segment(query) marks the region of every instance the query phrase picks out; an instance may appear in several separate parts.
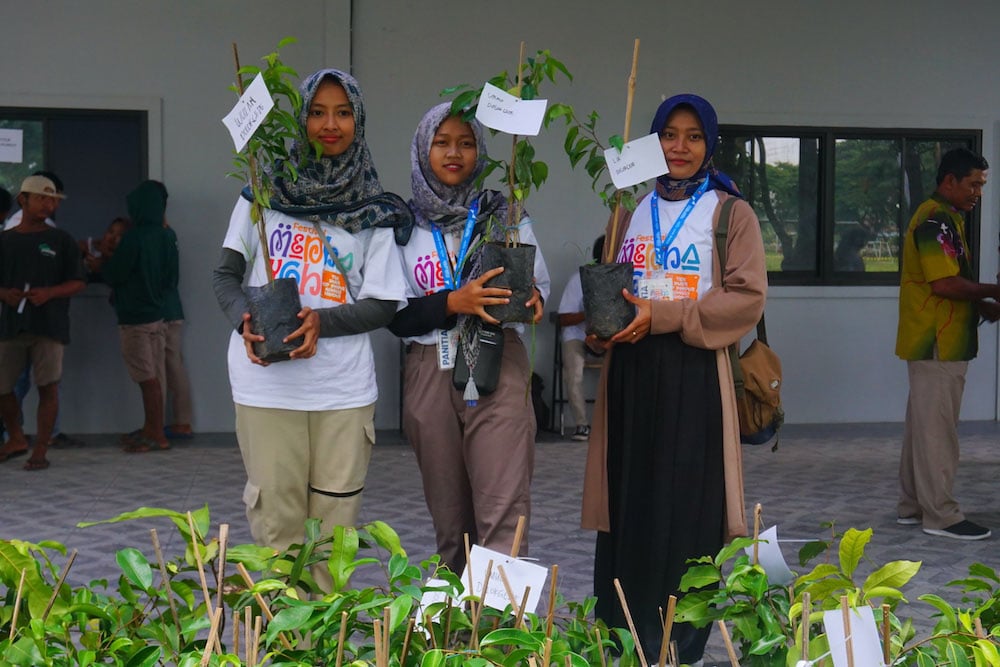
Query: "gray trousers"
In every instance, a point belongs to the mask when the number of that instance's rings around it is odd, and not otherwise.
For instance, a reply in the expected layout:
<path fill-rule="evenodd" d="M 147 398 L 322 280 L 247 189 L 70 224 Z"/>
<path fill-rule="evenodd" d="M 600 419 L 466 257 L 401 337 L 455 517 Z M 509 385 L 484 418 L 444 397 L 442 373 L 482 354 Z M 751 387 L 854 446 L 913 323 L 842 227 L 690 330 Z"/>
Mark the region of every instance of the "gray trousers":
<path fill-rule="evenodd" d="M 465 565 L 464 534 L 469 534 L 470 542 L 510 554 L 519 516 L 530 519 L 530 485 L 533 469 L 536 426 L 528 385 L 530 374 L 526 351 L 515 331 L 506 329 L 500 381 L 494 393 L 480 398 L 477 407 L 467 407 L 459 391 L 452 386 L 452 371 L 438 369 L 436 347 L 412 343 L 406 356 L 403 420 L 404 431 L 415 452 L 422 477 L 425 497 L 434 525 L 438 550 L 444 562 L 460 574 Z M 527 554 L 527 529 L 519 553 Z"/>
<path fill-rule="evenodd" d="M 899 490 L 898 515 L 902 517 L 921 517 L 924 528 L 942 529 L 965 519 L 953 494 L 954 480 L 959 460 L 959 446 L 957 430 L 968 362 L 922 360 L 907 362 L 910 386 L 899 471 Z"/>

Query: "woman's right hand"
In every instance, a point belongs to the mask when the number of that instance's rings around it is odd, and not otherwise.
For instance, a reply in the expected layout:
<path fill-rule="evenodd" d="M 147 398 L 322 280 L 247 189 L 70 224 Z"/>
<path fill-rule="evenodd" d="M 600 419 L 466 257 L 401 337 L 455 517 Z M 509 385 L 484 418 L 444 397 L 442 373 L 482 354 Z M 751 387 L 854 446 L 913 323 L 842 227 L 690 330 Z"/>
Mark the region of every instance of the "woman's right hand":
<path fill-rule="evenodd" d="M 508 304 L 512 292 L 507 288 L 486 287 L 485 283 L 504 271 L 504 267 L 498 267 L 484 273 L 479 277 L 467 283 L 460 288 L 449 293 L 447 299 L 447 315 L 459 314 L 476 315 L 488 323 L 497 325 L 501 323 L 485 311 L 485 306 Z"/>
<path fill-rule="evenodd" d="M 241 334 L 244 342 L 247 355 L 251 362 L 263 366 L 268 366 L 269 362 L 264 361 L 254 353 L 253 346 L 253 342 L 262 342 L 265 340 L 264 336 L 253 333 L 251 329 L 251 317 L 250 313 L 244 313 L 242 330 Z"/>

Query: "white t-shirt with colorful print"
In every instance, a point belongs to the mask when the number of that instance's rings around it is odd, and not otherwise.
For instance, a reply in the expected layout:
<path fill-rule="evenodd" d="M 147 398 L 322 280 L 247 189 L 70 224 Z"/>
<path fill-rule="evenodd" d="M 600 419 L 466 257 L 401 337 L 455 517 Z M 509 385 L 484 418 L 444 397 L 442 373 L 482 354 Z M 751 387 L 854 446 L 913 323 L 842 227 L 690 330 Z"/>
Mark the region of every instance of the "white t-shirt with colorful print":
<path fill-rule="evenodd" d="M 641 297 L 674 300 L 689 298 L 696 300 L 712 288 L 713 244 L 712 218 L 719 200 L 715 190 L 709 190 L 701 196 L 666 252 L 666 267 L 657 264 L 653 234 L 651 204 L 652 197 L 648 196 L 642 199 L 634 212 L 616 261 L 634 263 L 633 292 Z M 661 240 L 665 239 L 688 200 L 672 201 L 657 198 L 659 214 Z M 646 295 L 643 291 L 655 288 L 655 293 Z"/>
<path fill-rule="evenodd" d="M 367 298 L 396 302 L 403 307 L 406 288 L 392 229 L 369 229 L 353 234 L 327 224 L 321 225 L 330 243 L 348 274 L 349 285 L 331 259 L 324 262 L 324 245 L 312 224 L 269 209 L 265 212 L 266 232 L 275 278 L 292 277 L 298 282 L 301 304 L 315 309 L 335 307 Z M 316 356 L 308 359 L 285 361 L 263 367 L 249 362 L 241 335 L 233 332 L 228 349 L 228 363 L 234 403 L 248 406 L 313 411 L 355 408 L 373 404 L 378 396 L 372 348 L 368 334 L 319 338 Z M 223 246 L 244 255 L 248 265 L 248 286 L 262 286 L 266 281 L 258 233 L 250 218 L 250 203 L 241 197 L 234 208 Z"/>

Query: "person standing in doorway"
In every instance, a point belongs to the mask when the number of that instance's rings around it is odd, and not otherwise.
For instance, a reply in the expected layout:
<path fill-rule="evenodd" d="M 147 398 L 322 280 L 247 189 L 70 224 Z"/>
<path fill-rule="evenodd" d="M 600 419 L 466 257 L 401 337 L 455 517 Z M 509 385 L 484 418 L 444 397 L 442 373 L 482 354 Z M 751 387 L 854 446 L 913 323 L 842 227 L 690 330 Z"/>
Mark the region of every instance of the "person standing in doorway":
<path fill-rule="evenodd" d="M 981 317 L 993 323 L 1000 315 L 1000 285 L 976 282 L 969 252 L 964 216 L 978 205 L 987 179 L 988 161 L 968 149 L 960 148 L 944 153 L 936 176 L 937 187 L 932 196 L 918 207 L 909 224 L 903 243 L 896 354 L 908 364 L 909 390 L 899 471 L 898 524 L 922 526 L 924 533 L 961 540 L 978 540 L 990 537 L 991 530 L 967 520 L 952 492 L 959 459 L 958 424 L 968 362 L 976 357 L 978 347 L 977 326 Z"/>

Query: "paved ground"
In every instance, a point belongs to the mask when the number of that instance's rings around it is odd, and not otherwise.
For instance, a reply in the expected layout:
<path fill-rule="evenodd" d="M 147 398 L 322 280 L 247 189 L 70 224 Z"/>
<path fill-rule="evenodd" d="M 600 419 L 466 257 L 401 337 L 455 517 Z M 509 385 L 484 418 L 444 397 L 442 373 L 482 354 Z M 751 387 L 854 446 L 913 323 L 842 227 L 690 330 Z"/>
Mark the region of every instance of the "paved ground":
<path fill-rule="evenodd" d="M 967 573 L 968 566 L 976 561 L 1000 569 L 1000 497 L 996 494 L 1000 472 L 1000 425 L 991 422 L 962 425 L 963 458 L 957 485 L 958 495 L 970 519 L 994 528 L 995 537 L 979 542 L 962 542 L 924 535 L 919 528 L 895 524 L 895 483 L 901 425 L 870 425 L 786 426 L 776 454 L 765 447 L 744 448 L 747 506 L 762 502 L 765 525 L 778 524 L 782 540 L 815 538 L 829 533 L 820 524 L 834 521 L 837 530 L 872 527 L 874 533 L 862 574 L 892 559 L 922 560 L 924 566 L 908 588 L 909 613 L 922 628 L 929 626 L 931 609 L 915 597 L 932 591 L 956 603 L 958 594 L 944 584 Z M 182 511 L 209 505 L 214 523 L 229 522 L 232 544 L 251 541 L 240 500 L 245 476 L 233 433 L 204 434 L 164 452 L 130 455 L 118 451 L 115 435 L 86 436 L 86 448 L 50 451 L 51 469 L 40 472 L 22 472 L 23 457 L 0 464 L 0 539 L 55 540 L 80 551 L 69 579 L 75 585 L 119 574 L 112 555 L 126 545 L 148 550 L 150 527 L 157 527 L 167 555 L 179 552 L 177 536 L 166 522 L 136 522 L 79 529 L 76 523 L 107 518 L 142 506 L 165 507 Z M 544 564 L 560 564 L 560 589 L 567 598 L 578 599 L 590 594 L 594 535 L 578 528 L 581 483 L 585 445 L 546 434 L 540 435 L 534 481 L 530 555 Z M 364 501 L 363 520 L 383 519 L 398 531 L 411 556 L 424 557 L 433 551 L 433 536 L 412 454 L 395 432 L 382 432 L 372 461 Z M 787 561 L 795 567 L 798 542 L 781 545 Z M 709 657 L 719 661 L 725 657 L 714 636 Z"/>

